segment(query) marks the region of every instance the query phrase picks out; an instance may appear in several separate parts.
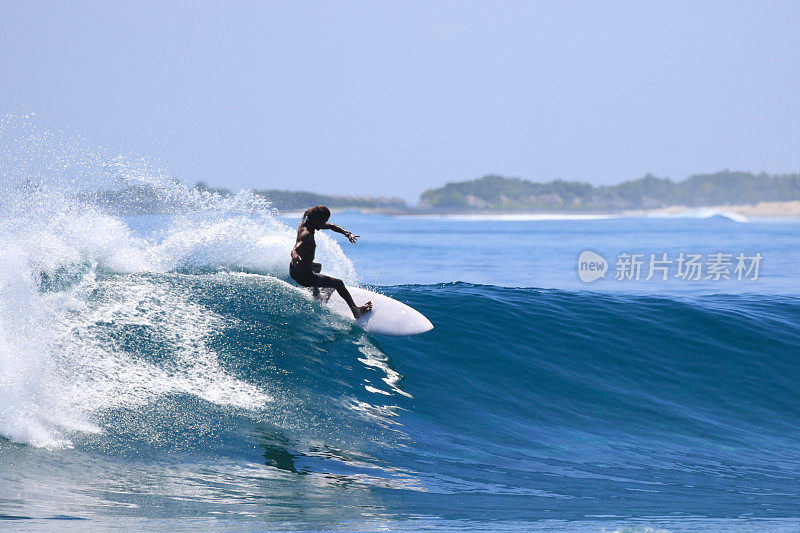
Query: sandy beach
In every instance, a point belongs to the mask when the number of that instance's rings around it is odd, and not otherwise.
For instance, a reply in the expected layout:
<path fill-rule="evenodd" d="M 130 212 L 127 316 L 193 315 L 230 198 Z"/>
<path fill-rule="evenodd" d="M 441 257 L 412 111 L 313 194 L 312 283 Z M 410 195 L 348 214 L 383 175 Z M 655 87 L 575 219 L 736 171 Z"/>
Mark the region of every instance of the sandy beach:
<path fill-rule="evenodd" d="M 800 217 L 800 201 L 787 201 L 783 202 L 759 202 L 755 204 L 728 204 L 698 207 L 684 206 L 670 206 L 658 209 L 629 211 L 625 214 L 634 215 L 640 215 L 644 214 L 661 215 L 679 214 L 695 212 L 702 210 L 706 210 L 733 213 L 746 218 L 789 218 Z"/>

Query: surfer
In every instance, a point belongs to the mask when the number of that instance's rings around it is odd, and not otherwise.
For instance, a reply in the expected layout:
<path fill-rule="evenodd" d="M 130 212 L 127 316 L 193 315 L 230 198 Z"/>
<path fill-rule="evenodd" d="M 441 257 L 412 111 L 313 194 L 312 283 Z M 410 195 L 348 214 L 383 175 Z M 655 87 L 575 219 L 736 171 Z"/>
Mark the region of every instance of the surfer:
<path fill-rule="evenodd" d="M 317 288 L 334 288 L 349 306 L 355 318 L 359 318 L 372 309 L 372 303 L 368 302 L 361 306 L 356 306 L 349 292 L 341 279 L 319 274 L 323 265 L 314 262 L 316 245 L 314 235 L 316 230 L 328 229 L 346 236 L 351 243 L 356 244 L 358 236 L 338 226 L 327 222 L 330 216 L 330 210 L 325 206 L 319 205 L 305 211 L 297 233 L 296 243 L 291 253 L 290 276 L 301 286 L 315 288 L 315 295 Z"/>

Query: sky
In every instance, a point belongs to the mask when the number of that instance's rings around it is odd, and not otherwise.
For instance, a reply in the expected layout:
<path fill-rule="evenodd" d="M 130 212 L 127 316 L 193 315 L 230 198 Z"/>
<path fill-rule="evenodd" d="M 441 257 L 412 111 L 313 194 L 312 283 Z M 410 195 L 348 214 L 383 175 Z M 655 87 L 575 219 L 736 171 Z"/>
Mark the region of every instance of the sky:
<path fill-rule="evenodd" d="M 275 188 L 345 194 L 398 196 L 414 202 L 424 189 L 495 173 L 536 181 L 563 179 L 609 184 L 650 174 L 674 178 L 724 169 L 783 173 L 800 172 L 800 1 L 542 2 L 530 1 L 208 2 L 20 2 L 0 1 L 0 114 L 33 112 L 38 120 L 117 151 L 158 157 L 179 179 L 231 188 Z"/>

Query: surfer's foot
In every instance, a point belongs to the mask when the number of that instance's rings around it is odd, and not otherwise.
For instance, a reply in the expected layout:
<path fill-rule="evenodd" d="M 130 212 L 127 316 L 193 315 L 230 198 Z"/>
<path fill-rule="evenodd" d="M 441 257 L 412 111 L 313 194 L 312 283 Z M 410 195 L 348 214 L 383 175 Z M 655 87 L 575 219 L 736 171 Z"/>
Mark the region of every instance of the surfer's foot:
<path fill-rule="evenodd" d="M 370 301 L 365 304 L 359 307 L 352 308 L 352 311 L 356 320 L 362 316 L 368 312 L 372 310 L 372 302 Z"/>

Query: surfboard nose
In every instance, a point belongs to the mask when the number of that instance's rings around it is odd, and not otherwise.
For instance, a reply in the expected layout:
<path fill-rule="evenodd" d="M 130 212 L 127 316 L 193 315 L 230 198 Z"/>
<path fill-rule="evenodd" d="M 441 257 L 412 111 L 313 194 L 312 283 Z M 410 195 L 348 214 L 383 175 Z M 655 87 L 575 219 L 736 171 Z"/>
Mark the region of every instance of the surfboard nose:
<path fill-rule="evenodd" d="M 434 326 L 430 320 L 426 317 L 423 314 L 423 317 L 425 321 L 422 325 L 422 328 L 424 328 L 422 332 L 426 332 L 431 330 L 435 327 Z"/>
<path fill-rule="evenodd" d="M 388 296 L 362 288 L 348 286 L 347 288 L 356 302 L 372 301 L 373 309 L 354 322 L 367 332 L 393 336 L 407 336 L 420 334 L 432 330 L 433 326 L 429 319 L 413 308 Z M 349 308 L 337 293 L 333 293 L 326 304 L 332 310 L 346 318 L 352 319 L 352 313 Z"/>

